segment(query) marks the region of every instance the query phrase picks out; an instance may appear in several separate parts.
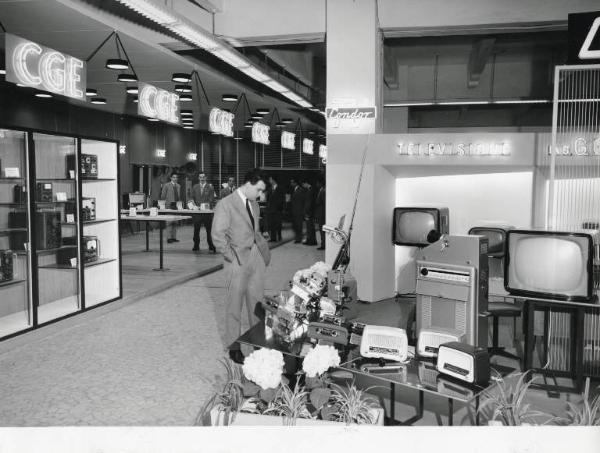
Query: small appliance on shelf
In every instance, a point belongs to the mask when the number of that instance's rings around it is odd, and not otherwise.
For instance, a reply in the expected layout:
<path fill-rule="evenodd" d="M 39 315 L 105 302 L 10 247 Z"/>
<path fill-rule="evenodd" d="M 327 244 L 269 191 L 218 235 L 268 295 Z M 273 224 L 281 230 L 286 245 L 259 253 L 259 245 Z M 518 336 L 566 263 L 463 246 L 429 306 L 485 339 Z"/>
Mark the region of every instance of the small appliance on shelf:
<path fill-rule="evenodd" d="M 360 353 L 363 357 L 374 358 L 379 358 L 392 361 L 403 362 L 408 359 L 408 341 L 405 329 L 385 326 L 366 325 L 363 330 L 362 338 L 360 346 Z"/>
<path fill-rule="evenodd" d="M 15 275 L 14 267 L 15 255 L 12 250 L 0 250 L 0 283 L 12 281 Z"/>
<path fill-rule="evenodd" d="M 81 174 L 83 179 L 98 179 L 98 159 L 97 155 L 89 154 L 81 153 L 80 166 Z M 75 170 L 76 166 L 75 167 L 76 155 L 66 155 L 67 169 L 67 178 L 72 179 L 71 174 Z"/>

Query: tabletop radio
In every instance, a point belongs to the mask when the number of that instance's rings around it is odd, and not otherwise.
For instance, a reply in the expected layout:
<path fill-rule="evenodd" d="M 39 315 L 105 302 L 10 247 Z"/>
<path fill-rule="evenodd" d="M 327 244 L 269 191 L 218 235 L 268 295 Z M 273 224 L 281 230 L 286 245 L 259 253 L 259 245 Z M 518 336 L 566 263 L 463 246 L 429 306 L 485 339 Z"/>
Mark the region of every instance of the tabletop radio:
<path fill-rule="evenodd" d="M 46 182 L 38 182 L 36 185 L 36 201 L 41 202 L 52 202 L 53 196 L 52 183 Z"/>
<path fill-rule="evenodd" d="M 9 281 L 13 280 L 14 276 L 14 253 L 10 250 L 0 250 L 0 283 Z"/>
<path fill-rule="evenodd" d="M 464 339 L 464 334 L 457 330 L 438 327 L 439 328 L 427 328 L 421 329 L 418 337 L 417 350 L 417 354 L 421 357 L 437 357 L 439 346 L 442 344 L 450 342 L 462 342 Z"/>
<path fill-rule="evenodd" d="M 440 345 L 438 353 L 437 368 L 439 372 L 466 382 L 478 384 L 487 384 L 490 379 L 490 371 L 489 356 L 487 348 L 474 346 L 457 342 L 451 342 Z"/>
<path fill-rule="evenodd" d="M 360 348 L 360 353 L 363 357 L 387 359 L 387 360 L 403 362 L 407 360 L 408 356 L 408 341 L 405 329 L 385 326 L 366 325 L 363 330 Z"/>

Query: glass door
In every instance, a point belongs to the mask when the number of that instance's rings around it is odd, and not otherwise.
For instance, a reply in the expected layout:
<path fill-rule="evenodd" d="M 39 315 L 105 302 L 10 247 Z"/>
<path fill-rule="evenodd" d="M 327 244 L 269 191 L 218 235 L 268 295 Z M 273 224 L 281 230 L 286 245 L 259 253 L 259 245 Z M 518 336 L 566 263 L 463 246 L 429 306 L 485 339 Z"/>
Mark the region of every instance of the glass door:
<path fill-rule="evenodd" d="M 117 176 L 118 158 L 117 143 L 83 139 L 81 143 L 81 169 L 82 205 L 81 214 L 83 233 L 81 243 L 84 265 L 84 287 L 86 308 L 120 297 L 120 269 L 118 184 Z"/>
<path fill-rule="evenodd" d="M 32 316 L 30 290 L 31 263 L 29 241 L 29 217 L 27 147 L 27 137 L 25 132 L 0 129 L 0 338 L 25 329 L 33 324 Z"/>
<path fill-rule="evenodd" d="M 76 143 L 74 138 L 33 133 L 33 141 L 35 160 L 35 179 L 32 185 L 32 196 L 35 207 L 32 225 L 33 249 L 33 263 L 37 278 L 34 282 L 34 292 L 37 296 L 37 317 L 40 324 L 73 313 L 81 308 L 80 294 L 79 251 L 79 207 Z"/>

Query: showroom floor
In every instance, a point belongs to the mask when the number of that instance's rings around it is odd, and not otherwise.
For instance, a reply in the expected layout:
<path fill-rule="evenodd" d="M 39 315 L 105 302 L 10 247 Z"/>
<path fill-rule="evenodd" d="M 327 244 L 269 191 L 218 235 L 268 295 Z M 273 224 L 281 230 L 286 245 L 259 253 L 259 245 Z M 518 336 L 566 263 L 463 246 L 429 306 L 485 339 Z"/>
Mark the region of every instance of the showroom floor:
<path fill-rule="evenodd" d="M 198 278 L 191 274 L 219 265 L 219 257 L 206 253 L 192 254 L 187 240 L 170 246 L 164 258 L 170 267 L 180 266 L 180 270 L 162 274 L 151 271 L 158 254 L 141 252 L 145 239 L 143 233 L 123 237 L 124 299 L 0 343 L 0 426 L 188 426 L 192 424 L 201 405 L 212 392 L 214 384 L 223 371 L 218 361 L 225 354 L 220 328 L 224 319 L 223 271 L 216 271 Z M 266 281 L 266 292 L 273 294 L 286 287 L 294 272 L 323 259 L 323 252 L 313 247 L 288 242 L 274 249 L 270 271 Z M 398 319 L 405 311 L 393 299 L 373 305 L 359 304 L 359 317 L 373 323 L 387 324 L 392 318 Z M 447 402 L 441 398 L 426 397 L 424 418 L 417 425 L 446 424 Z M 416 395 L 401 395 L 396 404 L 396 413 L 400 419 L 411 417 L 415 412 Z M 531 394 L 537 408 L 552 410 L 564 406 L 564 399 L 549 399 L 547 393 L 538 391 Z M 470 425 L 472 421 L 464 407 L 455 407 L 454 424 Z M 503 325 L 501 344 L 511 343 L 512 325 Z M 166 291 L 146 295 L 156 285 L 168 286 Z M 189 227 L 182 227 L 179 238 L 191 237 Z"/>

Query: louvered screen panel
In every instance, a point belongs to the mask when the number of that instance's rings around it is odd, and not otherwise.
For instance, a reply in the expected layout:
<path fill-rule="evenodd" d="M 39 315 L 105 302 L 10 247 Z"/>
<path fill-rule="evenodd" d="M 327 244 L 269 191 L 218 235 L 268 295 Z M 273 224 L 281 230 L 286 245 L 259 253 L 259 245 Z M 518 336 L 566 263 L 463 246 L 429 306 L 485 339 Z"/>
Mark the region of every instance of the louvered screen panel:
<path fill-rule="evenodd" d="M 549 180 L 546 224 L 551 228 L 569 231 L 589 227 L 597 228 L 600 221 L 600 65 L 590 66 L 561 66 L 556 68 L 555 75 L 554 104 L 552 134 L 552 145 L 544 158 L 549 160 Z M 550 326 L 554 328 L 549 339 L 548 368 L 564 370 L 570 362 L 570 329 L 566 314 L 551 313 Z M 593 310 L 586 314 L 584 322 L 584 370 L 587 375 L 600 376 L 600 326 L 598 310 Z"/>

